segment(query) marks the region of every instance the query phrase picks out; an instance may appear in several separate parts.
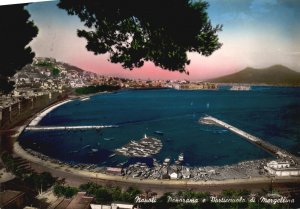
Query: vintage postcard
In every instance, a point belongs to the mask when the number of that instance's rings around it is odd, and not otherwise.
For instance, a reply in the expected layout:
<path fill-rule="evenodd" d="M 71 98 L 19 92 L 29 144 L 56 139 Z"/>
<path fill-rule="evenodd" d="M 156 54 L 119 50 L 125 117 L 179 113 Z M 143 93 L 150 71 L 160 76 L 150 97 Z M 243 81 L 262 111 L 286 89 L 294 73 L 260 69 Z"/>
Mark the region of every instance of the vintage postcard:
<path fill-rule="evenodd" d="M 38 208 L 65 209 L 175 209 L 282 208 L 300 208 L 300 24 L 300 1 L 294 0 L 130 0 L 85 0 L 58 0 L 38 2 L 1 2 L 0 11 L 1 42 L 0 79 L 0 209 Z"/>

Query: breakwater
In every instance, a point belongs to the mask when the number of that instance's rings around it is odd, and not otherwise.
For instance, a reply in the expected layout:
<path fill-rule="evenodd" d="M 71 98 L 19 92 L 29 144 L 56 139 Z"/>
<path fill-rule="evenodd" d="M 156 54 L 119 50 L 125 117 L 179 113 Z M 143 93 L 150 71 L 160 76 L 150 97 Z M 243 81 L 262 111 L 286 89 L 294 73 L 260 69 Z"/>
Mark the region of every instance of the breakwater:
<path fill-rule="evenodd" d="M 29 126 L 25 128 L 25 130 L 36 131 L 41 131 L 58 130 L 78 130 L 95 129 L 111 128 L 115 128 L 119 126 L 113 125 L 94 125 L 92 126 Z"/>
<path fill-rule="evenodd" d="M 285 150 L 278 147 L 259 138 L 248 133 L 218 119 L 211 116 L 207 116 L 200 118 L 199 122 L 203 124 L 214 125 L 218 125 L 223 127 L 233 132 L 234 133 L 239 135 L 246 139 L 250 142 L 267 151 L 278 158 L 292 161 L 297 164 L 299 164 L 300 162 L 299 158 L 290 153 Z"/>

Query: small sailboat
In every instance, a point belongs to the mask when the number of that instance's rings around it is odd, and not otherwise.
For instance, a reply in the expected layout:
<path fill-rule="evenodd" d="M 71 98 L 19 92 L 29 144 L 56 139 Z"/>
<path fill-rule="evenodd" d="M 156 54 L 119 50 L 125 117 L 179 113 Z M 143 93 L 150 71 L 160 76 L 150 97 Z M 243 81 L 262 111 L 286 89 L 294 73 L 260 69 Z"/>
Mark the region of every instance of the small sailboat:
<path fill-rule="evenodd" d="M 85 149 L 90 147 L 92 145 L 86 145 L 81 148 L 81 149 Z"/>

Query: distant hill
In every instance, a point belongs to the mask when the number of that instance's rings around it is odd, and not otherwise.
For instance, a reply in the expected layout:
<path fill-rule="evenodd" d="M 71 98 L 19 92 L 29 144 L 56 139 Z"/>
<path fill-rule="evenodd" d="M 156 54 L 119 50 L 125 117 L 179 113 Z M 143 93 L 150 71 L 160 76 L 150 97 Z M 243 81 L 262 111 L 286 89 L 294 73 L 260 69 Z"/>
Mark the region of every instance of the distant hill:
<path fill-rule="evenodd" d="M 56 61 L 57 60 L 53 58 L 43 57 L 36 57 L 33 62 L 35 66 L 38 66 L 43 67 L 43 66 L 47 67 L 51 66 L 56 67 L 62 67 L 66 69 L 64 70 L 71 71 L 75 71 L 82 74 L 83 73 L 91 73 L 75 66 L 71 65 L 67 63 Z"/>
<path fill-rule="evenodd" d="M 213 79 L 208 80 L 209 82 L 220 83 L 237 83 L 260 84 L 274 85 L 293 86 L 300 86 L 300 73 L 294 71 L 284 66 L 280 65 L 275 65 L 270 67 L 261 69 L 250 68 L 250 67 L 244 69 L 236 73 L 221 77 Z"/>

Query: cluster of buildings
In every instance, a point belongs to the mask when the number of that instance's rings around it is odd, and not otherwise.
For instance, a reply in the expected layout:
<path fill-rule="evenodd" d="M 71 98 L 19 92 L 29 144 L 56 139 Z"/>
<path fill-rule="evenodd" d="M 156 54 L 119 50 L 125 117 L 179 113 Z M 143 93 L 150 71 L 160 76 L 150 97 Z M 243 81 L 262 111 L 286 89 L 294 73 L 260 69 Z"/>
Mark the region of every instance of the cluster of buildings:
<path fill-rule="evenodd" d="M 52 58 L 35 58 L 32 64 L 26 65 L 22 70 L 15 74 L 11 80 L 15 82 L 16 90 L 12 93 L 17 96 L 26 93 L 31 95 L 35 92 L 44 90 L 59 91 L 70 88 L 77 88 L 92 85 L 106 85 L 119 86 L 122 88 L 164 88 L 187 89 L 217 89 L 216 85 L 211 83 L 197 82 L 192 82 L 184 80 L 180 81 L 174 80 L 152 80 L 130 79 L 107 76 L 99 75 L 95 73 L 89 72 L 62 62 L 59 62 Z"/>
<path fill-rule="evenodd" d="M 28 98 L 48 94 L 51 92 L 57 92 L 61 93 L 65 91 L 87 86 L 96 85 L 104 85 L 117 86 L 121 88 L 131 88 L 135 89 L 146 88 L 169 88 L 189 90 L 207 90 L 205 89 L 213 90 L 219 88 L 216 84 L 205 82 L 193 82 L 185 80 L 151 80 L 131 79 L 107 76 L 105 76 L 83 70 L 77 67 L 61 62 L 59 62 L 52 58 L 46 58 L 36 57 L 32 63 L 27 65 L 21 70 L 17 72 L 14 76 L 9 79 L 15 83 L 15 89 L 10 95 L 0 95 L 0 106 L 5 107 L 9 106 L 18 98 Z"/>
<path fill-rule="evenodd" d="M 52 58 L 35 58 L 32 64 L 26 65 L 23 69 L 16 73 L 12 79 L 15 83 L 15 91 L 12 93 L 17 96 L 22 94 L 31 92 L 50 91 L 62 91 L 69 88 L 76 88 L 91 85 L 98 79 L 98 75 L 94 73 L 90 72 L 84 71 L 76 67 L 69 65 L 65 63 L 59 62 Z"/>

